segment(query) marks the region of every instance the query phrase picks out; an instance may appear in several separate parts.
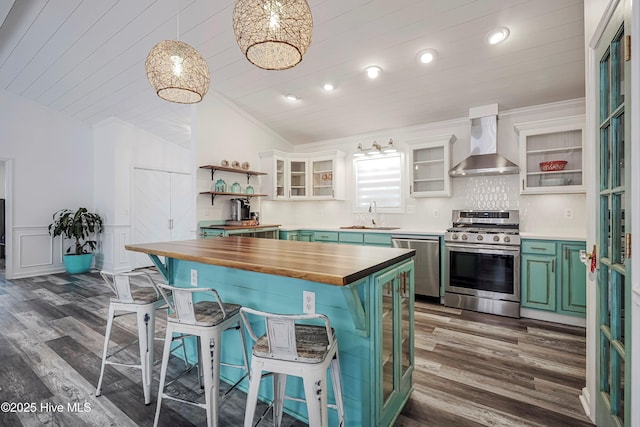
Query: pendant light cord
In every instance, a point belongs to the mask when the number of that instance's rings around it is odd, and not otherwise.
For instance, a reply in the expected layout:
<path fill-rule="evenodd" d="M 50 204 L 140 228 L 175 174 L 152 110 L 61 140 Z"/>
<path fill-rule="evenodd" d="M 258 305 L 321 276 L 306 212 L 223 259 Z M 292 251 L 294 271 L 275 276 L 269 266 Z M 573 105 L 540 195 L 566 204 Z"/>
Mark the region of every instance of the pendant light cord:
<path fill-rule="evenodd" d="M 177 33 L 176 40 L 180 41 L 179 30 L 179 12 L 180 14 L 179 0 L 176 0 L 176 19 L 177 23 L 176 24 L 176 31 Z"/>

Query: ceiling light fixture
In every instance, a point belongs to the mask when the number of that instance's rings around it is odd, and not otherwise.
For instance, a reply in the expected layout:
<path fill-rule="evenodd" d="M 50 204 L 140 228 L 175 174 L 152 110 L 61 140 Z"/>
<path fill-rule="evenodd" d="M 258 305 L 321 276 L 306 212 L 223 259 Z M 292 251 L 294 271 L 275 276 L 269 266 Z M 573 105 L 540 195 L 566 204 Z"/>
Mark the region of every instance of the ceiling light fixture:
<path fill-rule="evenodd" d="M 310 8 L 306 0 L 237 0 L 233 13 L 233 27 L 237 42 L 242 52 L 250 62 L 260 68 L 268 70 L 282 70 L 292 68 L 298 64 L 308 49 L 311 42 L 313 21 Z"/>
<path fill-rule="evenodd" d="M 385 147 L 383 147 L 375 140 L 370 148 L 363 148 L 361 143 L 359 143 L 353 156 L 355 157 L 372 156 L 384 154 L 391 154 L 397 152 L 392 140 L 391 138 Z"/>
<path fill-rule="evenodd" d="M 298 99 L 295 95 L 291 94 L 287 94 L 286 97 L 287 100 L 292 101 L 297 101 Z"/>
<path fill-rule="evenodd" d="M 383 71 L 381 67 L 376 65 L 368 66 L 365 70 L 367 74 L 367 76 L 371 79 L 375 79 L 379 77 L 382 73 Z"/>
<path fill-rule="evenodd" d="M 427 49 L 419 52 L 417 56 L 418 62 L 425 64 L 431 63 L 436 57 L 436 51 L 432 49 Z"/>
<path fill-rule="evenodd" d="M 179 7 L 178 5 L 177 18 L 177 40 L 165 40 L 160 42 L 153 47 L 146 58 L 145 65 L 147 77 L 158 96 L 165 100 L 176 103 L 189 104 L 200 102 L 208 91 L 210 83 L 210 76 L 208 67 L 206 62 L 200 53 L 190 45 L 179 40 Z"/>
<path fill-rule="evenodd" d="M 504 41 L 509 37 L 510 33 L 509 29 L 506 27 L 501 27 L 489 33 L 487 37 L 488 42 L 492 45 L 495 45 L 500 43 Z"/>
<path fill-rule="evenodd" d="M 323 89 L 326 91 L 333 91 L 334 89 L 334 85 L 331 83 L 326 83 L 323 85 Z"/>

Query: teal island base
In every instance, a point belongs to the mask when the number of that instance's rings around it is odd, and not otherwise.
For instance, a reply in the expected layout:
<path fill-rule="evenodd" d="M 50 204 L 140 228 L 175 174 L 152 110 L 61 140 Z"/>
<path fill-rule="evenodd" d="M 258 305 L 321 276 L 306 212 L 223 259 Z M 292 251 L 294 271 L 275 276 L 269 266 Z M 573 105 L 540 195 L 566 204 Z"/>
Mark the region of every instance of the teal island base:
<path fill-rule="evenodd" d="M 158 255 L 163 253 L 143 250 L 133 244 L 129 249 L 147 252 L 168 283 L 180 287 L 191 287 L 192 270 L 197 270 L 198 287 L 215 288 L 224 301 L 275 313 L 302 313 L 303 291 L 313 292 L 315 296 L 315 312 L 326 314 L 336 332 L 341 367 L 346 426 L 391 426 L 403 407 L 412 390 L 414 320 L 413 315 L 413 255 L 392 258 L 392 263 L 378 263 L 381 268 L 369 268 L 364 276 L 342 285 L 333 284 L 212 264 L 186 259 L 165 256 L 163 260 Z M 223 362 L 241 364 L 240 338 L 233 332 L 223 336 L 221 352 Z M 284 411 L 301 420 L 307 422 L 307 411 L 304 403 L 286 400 Z M 305 399 L 302 381 L 295 377 L 288 377 L 286 391 L 287 396 Z M 272 381 L 269 377 L 262 380 L 259 396 L 263 401 L 272 401 Z M 232 385 L 241 377 L 239 370 L 222 366 L 221 378 Z M 329 425 L 338 426 L 336 411 L 329 409 Z M 329 374 L 326 386 L 331 404 L 334 400 Z M 262 322 L 252 325 L 258 333 L 264 333 L 264 326 Z M 188 347 L 188 358 L 195 359 L 195 346 Z M 246 392 L 249 381 L 244 380 L 239 387 Z M 400 251 L 388 248 L 368 248 L 377 251 Z M 287 242 L 304 245 L 323 245 L 317 243 Z M 246 339 L 248 347 L 252 341 Z"/>

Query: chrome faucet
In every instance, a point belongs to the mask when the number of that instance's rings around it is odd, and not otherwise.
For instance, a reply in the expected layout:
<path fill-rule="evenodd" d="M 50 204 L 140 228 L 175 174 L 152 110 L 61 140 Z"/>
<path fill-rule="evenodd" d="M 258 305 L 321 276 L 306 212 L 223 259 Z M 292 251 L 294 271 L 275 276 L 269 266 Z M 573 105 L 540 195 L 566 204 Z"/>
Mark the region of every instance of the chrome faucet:
<path fill-rule="evenodd" d="M 368 211 L 371 215 L 372 213 L 371 222 L 374 227 L 376 226 L 375 218 L 377 211 L 377 205 L 374 199 L 370 203 L 368 210 Z"/>

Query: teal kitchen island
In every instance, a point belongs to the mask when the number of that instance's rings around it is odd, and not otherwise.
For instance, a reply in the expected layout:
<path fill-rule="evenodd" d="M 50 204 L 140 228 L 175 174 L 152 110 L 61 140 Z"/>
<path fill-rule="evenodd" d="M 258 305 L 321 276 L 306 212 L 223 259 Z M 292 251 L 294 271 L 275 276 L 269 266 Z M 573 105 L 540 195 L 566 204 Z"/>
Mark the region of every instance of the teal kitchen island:
<path fill-rule="evenodd" d="M 313 292 L 315 296 L 315 312 L 326 314 L 336 332 L 341 367 L 346 426 L 391 426 L 412 392 L 414 341 L 414 295 L 413 262 L 414 250 L 237 237 L 222 238 L 126 245 L 126 249 L 148 254 L 166 281 L 173 286 L 216 288 L 224 301 L 274 313 L 301 313 L 303 309 L 303 291 Z M 231 334 L 222 341 L 222 361 L 241 363 L 240 341 L 236 334 Z M 295 401 L 285 401 L 285 412 L 307 422 L 306 405 Z M 304 399 L 303 383 L 294 377 L 288 377 L 286 395 Z M 240 378 L 239 370 L 222 367 L 221 376 L 226 382 L 233 383 Z M 269 378 L 262 381 L 260 399 L 271 401 L 272 382 Z M 337 425 L 336 412 L 329 409 L 329 425 Z M 333 402 L 332 387 L 328 384 L 329 403 Z M 256 332 L 264 332 L 264 325 L 255 324 Z M 246 391 L 247 380 L 239 387 Z M 191 283 L 196 270 L 197 283 Z M 190 357 L 196 354 L 192 347 Z"/>

